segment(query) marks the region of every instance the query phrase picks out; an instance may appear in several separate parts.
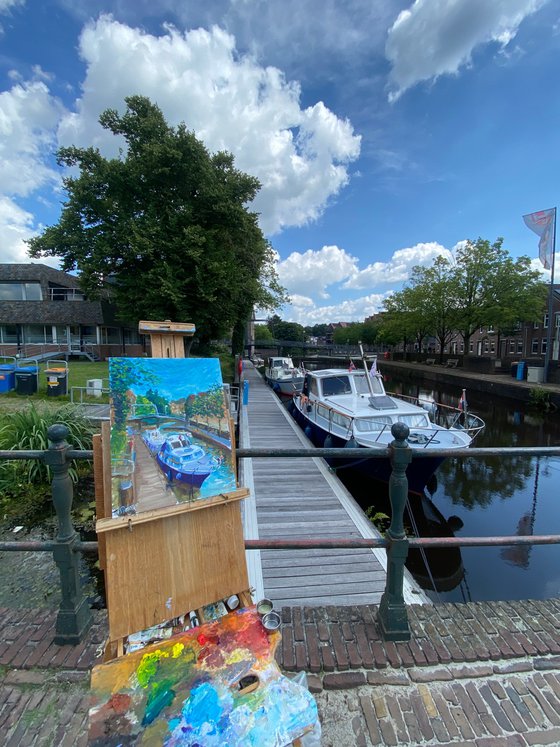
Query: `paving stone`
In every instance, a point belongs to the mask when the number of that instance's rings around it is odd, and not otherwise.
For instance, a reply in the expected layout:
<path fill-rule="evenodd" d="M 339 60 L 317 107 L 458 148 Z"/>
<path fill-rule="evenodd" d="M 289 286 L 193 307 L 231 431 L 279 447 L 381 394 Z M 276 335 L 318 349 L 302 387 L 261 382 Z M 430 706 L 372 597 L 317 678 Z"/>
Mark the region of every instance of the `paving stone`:
<path fill-rule="evenodd" d="M 361 657 L 359 653 L 358 648 L 355 642 L 351 641 L 347 641 L 346 646 L 349 662 L 350 668 L 355 669 L 362 668 L 364 665 Z"/>
<path fill-rule="evenodd" d="M 526 743 L 523 737 L 517 734 L 513 735 L 494 737 L 488 737 L 477 739 L 476 744 L 477 747 L 525 747 Z"/>
<path fill-rule="evenodd" d="M 399 742 L 406 743 L 408 740 L 408 734 L 403 715 L 400 708 L 398 699 L 394 695 L 386 694 L 386 700 L 387 706 L 391 717 L 393 725 L 396 731 L 396 735 Z"/>
<path fill-rule="evenodd" d="M 424 739 L 428 740 L 432 739 L 434 735 L 423 700 L 420 694 L 412 694 L 411 699 L 412 707 L 418 721 L 419 727 Z"/>
<path fill-rule="evenodd" d="M 551 728 L 553 729 L 535 731 L 524 734 L 524 737 L 528 745 L 560 745 L 560 729 L 556 728 Z"/>
<path fill-rule="evenodd" d="M 497 722 L 503 730 L 513 732 L 514 730 L 508 718 L 500 706 L 488 684 L 484 683 L 479 689 L 480 694 L 489 705 L 492 713 Z"/>
<path fill-rule="evenodd" d="M 7 674 L 3 682 L 10 685 L 43 685 L 49 679 L 49 675 L 46 671 L 28 670 L 10 670 Z"/>
<path fill-rule="evenodd" d="M 322 679 L 314 674 L 307 674 L 307 688 L 312 694 L 316 694 L 322 692 L 323 688 Z"/>
<path fill-rule="evenodd" d="M 547 670 L 560 669 L 560 656 L 552 656 L 544 658 L 535 658 L 533 661 L 533 665 L 536 670 Z"/>
<path fill-rule="evenodd" d="M 539 727 L 544 728 L 547 726 L 547 720 L 545 716 L 535 700 L 532 695 L 522 695 L 521 698 L 523 702 L 529 710 L 535 722 Z"/>
<path fill-rule="evenodd" d="M 414 668 L 408 670 L 408 675 L 412 681 L 421 683 L 424 682 L 449 681 L 453 680 L 453 675 L 447 668 L 425 669 Z"/>
<path fill-rule="evenodd" d="M 434 692 L 433 697 L 439 714 L 444 723 L 449 736 L 449 738 L 460 737 L 460 732 L 453 718 L 445 701 L 440 693 Z"/>
<path fill-rule="evenodd" d="M 366 684 L 366 679 L 363 672 L 336 672 L 324 675 L 323 680 L 323 687 L 327 690 L 339 690 L 359 687 Z"/>
<path fill-rule="evenodd" d="M 360 702 L 366 723 L 370 739 L 373 745 L 378 745 L 382 743 L 382 737 L 379 728 L 372 701 L 369 696 L 360 696 Z"/>
<path fill-rule="evenodd" d="M 381 719 L 385 718 L 389 715 L 387 705 L 384 696 L 374 696 L 372 699 L 373 705 L 377 719 Z"/>
<path fill-rule="evenodd" d="M 422 734 L 420 730 L 419 724 L 414 712 L 404 711 L 403 715 L 408 731 L 411 745 L 417 745 L 422 743 Z"/>
<path fill-rule="evenodd" d="M 360 716 L 356 715 L 352 720 L 352 727 L 354 738 L 354 745 L 357 747 L 366 747 L 367 743 Z"/>
<path fill-rule="evenodd" d="M 488 713 L 478 713 L 473 702 L 462 684 L 456 683 L 452 685 L 452 687 L 457 696 L 457 699 L 459 704 L 463 710 L 463 712 L 476 736 L 482 736 L 485 732 L 485 725 L 484 718 Z"/>
<path fill-rule="evenodd" d="M 402 672 L 396 672 L 391 670 L 383 671 L 374 671 L 367 671 L 367 681 L 369 685 L 377 686 L 388 685 L 403 686 L 410 685 L 410 682 L 406 674 Z"/>
<path fill-rule="evenodd" d="M 383 743 L 392 747 L 396 746 L 398 744 L 397 739 L 394 728 L 391 722 L 385 719 L 379 722 L 379 727 L 383 737 Z"/>
<path fill-rule="evenodd" d="M 490 665 L 473 665 L 471 664 L 463 666 L 459 666 L 451 664 L 448 668 L 454 679 L 467 679 L 487 677 L 493 674 L 493 667 Z"/>
<path fill-rule="evenodd" d="M 463 712 L 459 707 L 455 706 L 451 706 L 450 711 L 461 734 L 464 739 L 473 739 L 475 735 L 468 722 Z"/>
<path fill-rule="evenodd" d="M 494 663 L 493 668 L 494 673 L 499 674 L 507 674 L 532 671 L 533 667 L 533 663 L 529 661 L 509 661 L 511 662 L 495 664 Z"/>
<path fill-rule="evenodd" d="M 530 679 L 527 684 L 528 689 L 537 701 L 541 709 L 553 725 L 560 726 L 560 702 L 555 699 L 550 693 L 545 693 L 533 682 Z"/>

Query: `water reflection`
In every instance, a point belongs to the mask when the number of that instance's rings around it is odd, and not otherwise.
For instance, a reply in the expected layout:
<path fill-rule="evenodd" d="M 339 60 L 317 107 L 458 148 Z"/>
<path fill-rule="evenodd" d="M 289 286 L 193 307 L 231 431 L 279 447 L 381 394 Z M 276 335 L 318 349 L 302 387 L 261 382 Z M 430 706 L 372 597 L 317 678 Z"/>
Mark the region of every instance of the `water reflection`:
<path fill-rule="evenodd" d="M 456 515 L 463 524 L 462 528 L 452 529 L 457 535 L 470 536 L 560 534 L 560 513 L 557 507 L 557 484 L 560 471 L 560 459 L 514 456 L 470 459 L 448 458 L 437 472 L 437 486 L 427 493 L 441 515 L 449 517 Z M 449 601 L 494 599 L 543 598 L 560 595 L 560 545 L 549 546 L 521 547 L 467 548 L 461 550 L 464 578 L 454 589 L 441 589 L 439 597 Z M 486 421 L 486 428 L 474 442 L 477 447 L 504 446 L 551 446 L 560 444 L 560 413 L 540 413 L 521 403 L 491 395 L 468 391 L 469 407 Z M 419 386 L 392 375 L 386 377 L 386 389 L 456 405 L 461 388 L 437 385 Z"/>

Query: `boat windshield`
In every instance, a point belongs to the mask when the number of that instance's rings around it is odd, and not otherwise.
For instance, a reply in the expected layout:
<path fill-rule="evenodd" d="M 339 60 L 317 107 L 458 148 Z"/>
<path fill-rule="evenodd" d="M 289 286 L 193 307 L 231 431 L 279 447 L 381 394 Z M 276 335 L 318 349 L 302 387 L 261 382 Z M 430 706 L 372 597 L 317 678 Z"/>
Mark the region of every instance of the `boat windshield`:
<path fill-rule="evenodd" d="M 356 431 L 364 433 L 369 432 L 378 432 L 383 430 L 392 424 L 392 419 L 388 416 L 377 416 L 379 417 L 358 418 L 354 420 L 354 424 Z"/>
<path fill-rule="evenodd" d="M 410 427 L 429 427 L 431 424 L 427 415 L 423 414 L 408 414 L 406 415 L 402 414 L 397 417 L 397 421 L 405 424 Z"/>
<path fill-rule="evenodd" d="M 361 375 L 355 375 L 353 377 L 356 388 L 357 394 L 369 394 L 370 390 L 366 378 L 365 374 Z M 378 377 L 375 376 L 370 378 L 374 395 L 375 394 L 385 394 L 382 383 Z"/>
<path fill-rule="evenodd" d="M 337 375 L 328 377 L 322 379 L 322 393 L 324 397 L 351 393 L 352 389 L 350 383 L 349 375 Z"/>

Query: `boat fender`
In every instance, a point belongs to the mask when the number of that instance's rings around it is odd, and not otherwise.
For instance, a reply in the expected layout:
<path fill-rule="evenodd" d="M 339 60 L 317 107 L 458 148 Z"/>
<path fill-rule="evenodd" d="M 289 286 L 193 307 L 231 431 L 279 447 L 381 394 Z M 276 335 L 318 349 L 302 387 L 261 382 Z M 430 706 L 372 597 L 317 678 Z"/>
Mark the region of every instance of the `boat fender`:
<path fill-rule="evenodd" d="M 328 434 L 325 439 L 324 442 L 323 447 L 326 448 L 333 448 L 333 439 L 331 435 L 332 434 Z"/>
<path fill-rule="evenodd" d="M 356 440 L 352 435 L 349 440 L 344 444 L 344 448 L 358 448 L 358 444 Z"/>
<path fill-rule="evenodd" d="M 311 438 L 312 432 L 311 426 L 307 425 L 304 430 L 304 434 L 309 438 Z"/>

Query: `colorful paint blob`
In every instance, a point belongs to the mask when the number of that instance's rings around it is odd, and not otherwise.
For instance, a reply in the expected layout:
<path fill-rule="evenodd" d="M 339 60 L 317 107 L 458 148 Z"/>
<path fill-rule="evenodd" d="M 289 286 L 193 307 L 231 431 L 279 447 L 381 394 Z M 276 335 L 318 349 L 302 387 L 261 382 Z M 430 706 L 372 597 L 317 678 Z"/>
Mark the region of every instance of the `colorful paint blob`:
<path fill-rule="evenodd" d="M 225 617 L 94 668 L 92 675 L 92 707 L 90 711 L 90 747 L 130 745 L 177 747 L 279 747 L 288 744 L 314 727 L 318 717 L 315 701 L 305 688 L 282 675 L 274 660 L 274 651 L 280 639 L 280 632 L 267 633 L 255 608 L 233 611 Z M 247 682 L 255 683 L 257 687 L 246 687 Z"/>

